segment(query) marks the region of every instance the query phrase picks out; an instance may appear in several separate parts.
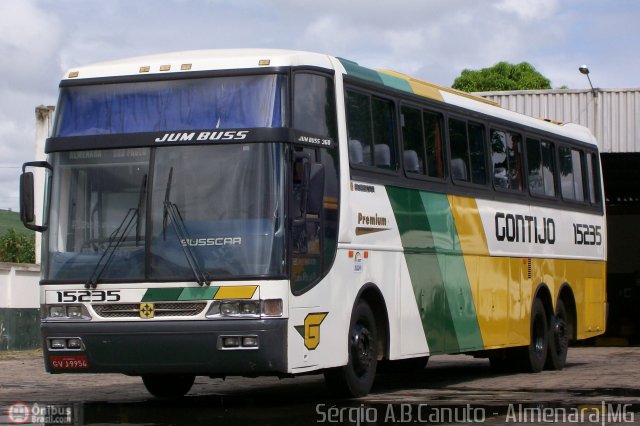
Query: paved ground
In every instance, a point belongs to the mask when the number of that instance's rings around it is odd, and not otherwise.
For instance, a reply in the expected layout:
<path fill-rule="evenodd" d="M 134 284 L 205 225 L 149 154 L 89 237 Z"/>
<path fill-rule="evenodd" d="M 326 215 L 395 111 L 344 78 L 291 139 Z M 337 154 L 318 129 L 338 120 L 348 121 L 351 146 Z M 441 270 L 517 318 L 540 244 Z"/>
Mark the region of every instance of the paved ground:
<path fill-rule="evenodd" d="M 20 400 L 33 410 L 34 403 L 39 403 L 36 411 L 49 404 L 58 404 L 73 410 L 72 416 L 77 423 L 102 424 L 124 423 L 137 424 L 230 424 L 239 425 L 270 424 L 285 425 L 323 423 L 334 424 L 429 424 L 462 421 L 466 423 L 482 420 L 486 424 L 524 423 L 531 424 L 570 424 L 593 420 L 593 424 L 627 423 L 640 425 L 640 347 L 626 348 L 594 348 L 580 347 L 570 349 L 567 368 L 559 372 L 545 371 L 538 374 L 499 374 L 491 371 L 487 360 L 460 355 L 432 357 L 426 370 L 411 374 L 380 374 L 371 394 L 364 398 L 349 400 L 334 399 L 325 387 L 321 376 L 315 375 L 281 380 L 274 378 L 248 379 L 244 378 L 214 379 L 199 377 L 187 397 L 174 400 L 163 400 L 151 398 L 138 378 L 119 375 L 50 375 L 44 372 L 40 351 L 0 353 L 0 423 L 11 423 L 6 409 Z"/>

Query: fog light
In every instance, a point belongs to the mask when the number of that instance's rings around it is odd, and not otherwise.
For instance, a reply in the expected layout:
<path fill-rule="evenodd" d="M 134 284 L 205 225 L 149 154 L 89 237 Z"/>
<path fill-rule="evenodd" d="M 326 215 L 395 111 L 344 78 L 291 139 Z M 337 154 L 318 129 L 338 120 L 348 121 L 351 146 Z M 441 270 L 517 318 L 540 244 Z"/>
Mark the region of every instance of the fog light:
<path fill-rule="evenodd" d="M 220 305 L 220 311 L 221 315 L 225 315 L 227 316 L 234 315 L 238 314 L 239 310 L 239 303 L 237 302 L 225 302 Z"/>
<path fill-rule="evenodd" d="M 82 345 L 81 339 L 77 338 L 70 338 L 72 339 L 67 339 L 66 344 L 67 348 L 70 349 L 81 349 Z"/>
<path fill-rule="evenodd" d="M 67 309 L 67 313 L 68 317 L 76 319 L 77 318 L 82 318 L 83 314 L 81 306 L 77 306 L 73 305 L 75 306 L 68 306 Z"/>
<path fill-rule="evenodd" d="M 283 304 L 281 299 L 266 299 L 268 300 L 263 300 L 262 305 L 262 311 L 263 315 L 268 316 L 282 316 L 283 310 Z"/>
<path fill-rule="evenodd" d="M 67 316 L 65 306 L 50 306 L 49 311 L 49 316 L 52 318 L 62 318 Z"/>
<path fill-rule="evenodd" d="M 50 349 L 65 349 L 66 347 L 66 343 L 65 339 L 49 339 Z"/>
<path fill-rule="evenodd" d="M 236 336 L 228 336 L 222 338 L 222 346 L 226 348 L 232 347 L 236 347 L 240 346 L 240 338 Z"/>
<path fill-rule="evenodd" d="M 245 347 L 258 347 L 258 337 L 256 336 L 244 336 L 246 337 L 242 337 L 242 346 Z"/>

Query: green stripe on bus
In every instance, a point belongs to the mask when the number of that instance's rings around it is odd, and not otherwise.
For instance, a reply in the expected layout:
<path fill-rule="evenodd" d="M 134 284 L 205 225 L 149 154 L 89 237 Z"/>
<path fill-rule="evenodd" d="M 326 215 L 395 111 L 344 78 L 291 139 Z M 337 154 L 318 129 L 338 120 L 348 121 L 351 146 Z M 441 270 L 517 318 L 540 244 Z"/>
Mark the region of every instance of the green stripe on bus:
<path fill-rule="evenodd" d="M 445 292 L 449 310 L 453 320 L 459 348 L 463 351 L 484 348 L 472 294 L 458 235 L 447 195 L 424 192 L 419 192 L 433 233 L 437 236 L 435 247 L 440 268 L 446 278 Z"/>
<path fill-rule="evenodd" d="M 197 288 L 184 288 L 181 294 L 179 295 L 178 300 L 182 301 L 195 300 L 211 300 L 215 295 L 219 288 L 220 287 L 199 287 Z"/>
<path fill-rule="evenodd" d="M 344 67 L 348 75 L 352 76 L 373 82 L 379 84 L 383 84 L 383 81 L 379 73 L 371 69 L 363 67 L 359 65 L 355 62 L 345 59 L 341 58 L 337 58 L 341 63 Z"/>
<path fill-rule="evenodd" d="M 176 301 L 182 292 L 184 288 L 151 288 L 147 290 L 142 299 L 141 302 L 146 302 L 169 301 Z"/>
<path fill-rule="evenodd" d="M 442 271 L 435 249 L 436 245 L 424 204 L 418 191 L 392 187 L 386 187 L 398 226 L 408 268 L 429 349 L 432 354 L 443 353 L 459 352 L 456 335 L 456 331 L 447 301 Z M 435 235 L 435 239 L 440 239 L 441 235 Z"/>
<path fill-rule="evenodd" d="M 410 93 L 414 93 L 408 81 L 395 76 L 390 75 L 382 73 L 379 73 L 379 75 L 382 80 L 384 85 L 390 87 L 403 91 Z"/>

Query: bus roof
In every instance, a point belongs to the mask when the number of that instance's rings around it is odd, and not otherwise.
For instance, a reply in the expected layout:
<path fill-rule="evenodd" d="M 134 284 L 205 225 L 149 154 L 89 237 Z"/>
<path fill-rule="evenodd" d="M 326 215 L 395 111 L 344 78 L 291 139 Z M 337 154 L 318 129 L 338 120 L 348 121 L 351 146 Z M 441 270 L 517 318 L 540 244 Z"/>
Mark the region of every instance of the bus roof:
<path fill-rule="evenodd" d="M 289 50 L 267 49 L 216 49 L 214 50 L 202 50 L 184 51 L 129 58 L 72 68 L 65 75 L 65 79 L 112 77 L 146 74 L 182 73 L 186 72 L 240 69 L 265 67 L 296 66 L 303 65 L 334 69 L 334 64 L 330 56 L 317 53 Z"/>
<path fill-rule="evenodd" d="M 301 51 L 273 49 L 213 49 L 175 52 L 130 58 L 71 68 L 64 76 L 64 80 L 158 74 L 173 73 L 185 73 L 199 71 L 240 69 L 267 67 L 310 66 L 330 69 L 394 89 L 399 90 L 484 114 L 592 144 L 597 144 L 596 140 L 586 127 L 570 123 L 556 123 L 540 118 L 535 118 L 507 110 L 488 100 L 449 88 L 422 81 L 401 73 L 385 70 L 375 70 L 364 67 L 352 61 L 323 54 Z"/>

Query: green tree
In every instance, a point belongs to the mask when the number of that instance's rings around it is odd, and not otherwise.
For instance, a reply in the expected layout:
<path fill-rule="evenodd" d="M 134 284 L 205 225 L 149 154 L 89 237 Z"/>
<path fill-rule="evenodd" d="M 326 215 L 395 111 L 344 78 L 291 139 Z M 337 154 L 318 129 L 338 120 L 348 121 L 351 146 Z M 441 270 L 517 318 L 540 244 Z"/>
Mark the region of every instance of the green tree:
<path fill-rule="evenodd" d="M 452 88 L 468 92 L 493 91 L 526 90 L 551 89 L 551 82 L 527 62 L 522 62 L 518 64 L 512 64 L 502 61 L 490 67 L 479 70 L 472 70 L 466 69 L 462 71 L 460 76 L 455 79 Z"/>
<path fill-rule="evenodd" d="M 0 261 L 4 262 L 23 263 L 35 263 L 35 242 L 33 236 L 29 237 L 19 234 L 12 228 L 0 237 Z"/>

